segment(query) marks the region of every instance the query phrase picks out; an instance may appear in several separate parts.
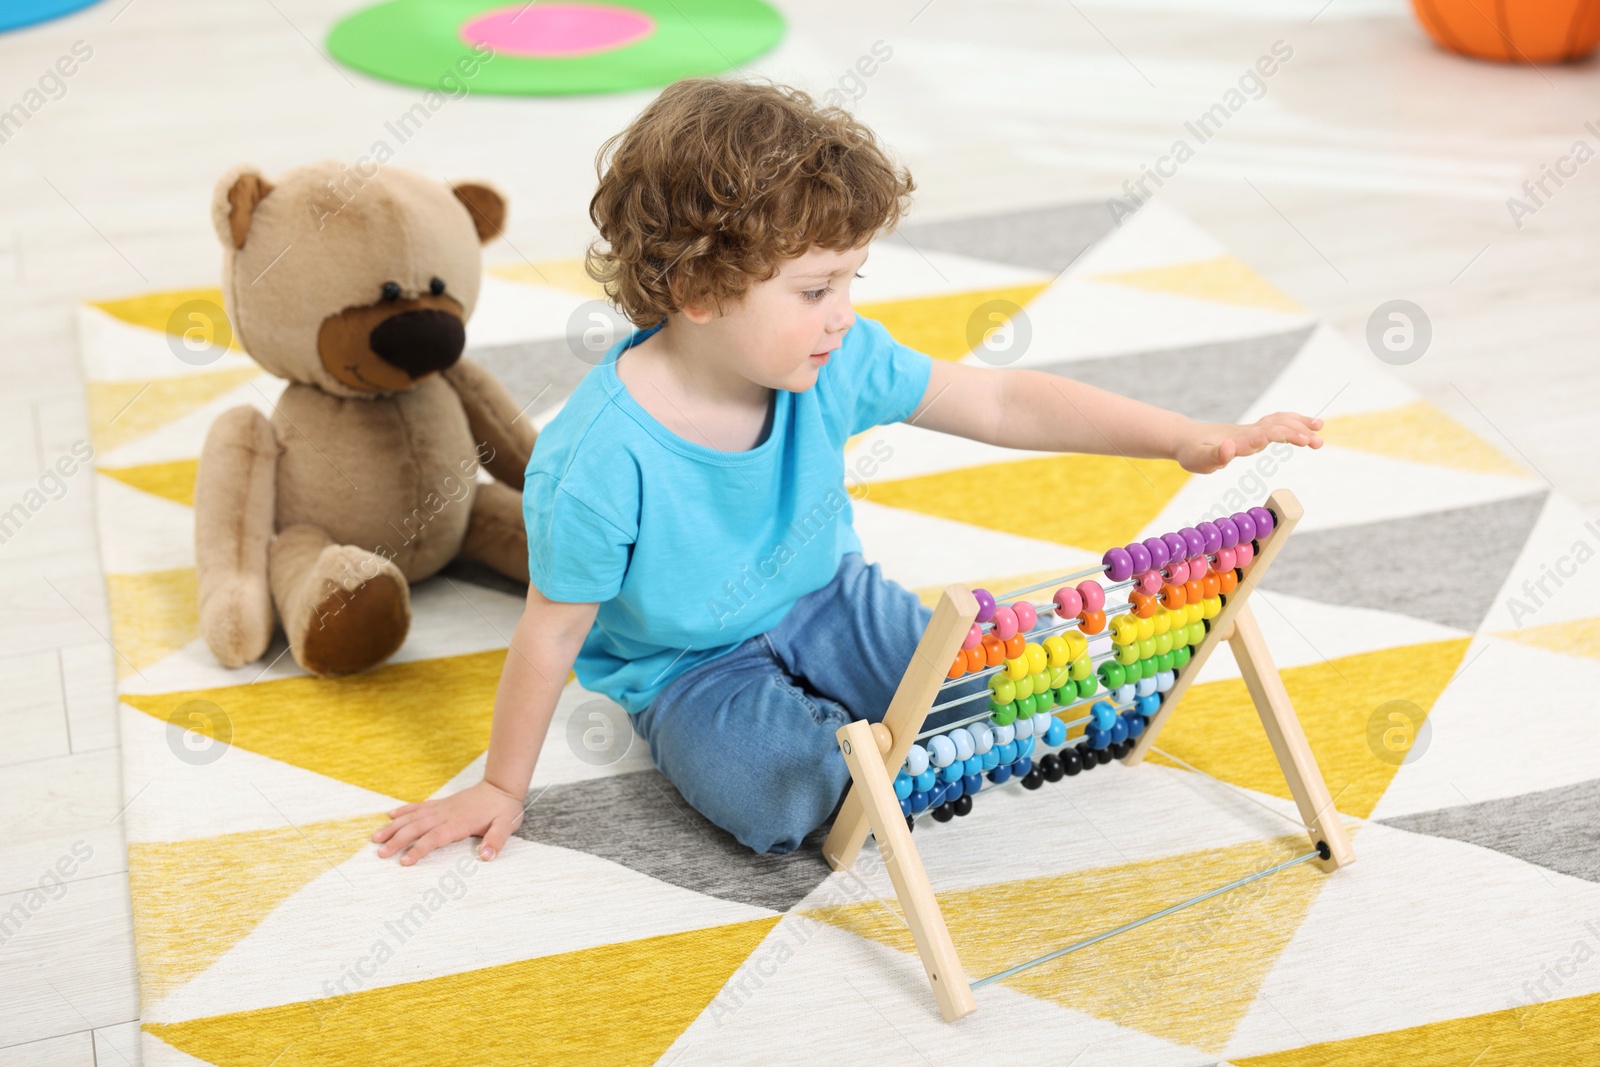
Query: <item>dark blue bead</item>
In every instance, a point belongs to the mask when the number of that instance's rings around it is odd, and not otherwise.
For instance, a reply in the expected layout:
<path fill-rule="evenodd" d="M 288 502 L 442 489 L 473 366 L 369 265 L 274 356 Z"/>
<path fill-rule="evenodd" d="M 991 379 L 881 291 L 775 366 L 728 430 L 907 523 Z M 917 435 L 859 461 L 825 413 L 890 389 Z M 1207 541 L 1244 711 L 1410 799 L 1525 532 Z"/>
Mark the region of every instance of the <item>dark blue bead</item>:
<path fill-rule="evenodd" d="M 1009 765 L 1003 764 L 997 766 L 989 772 L 989 779 L 996 784 L 1001 784 L 1007 781 L 1010 777 L 1011 772 Z"/>
<path fill-rule="evenodd" d="M 1097 728 L 1093 724 L 1089 724 L 1085 730 L 1084 739 L 1091 750 L 1098 750 L 1106 748 L 1111 744 L 1109 731 Z"/>
<path fill-rule="evenodd" d="M 964 795 L 965 791 L 963 780 L 959 779 L 944 786 L 945 791 L 944 802 L 950 803 Z"/>
<path fill-rule="evenodd" d="M 982 774 L 969 774 L 963 778 L 962 783 L 964 795 L 970 796 L 979 792 L 982 787 Z"/>
<path fill-rule="evenodd" d="M 1127 725 L 1127 737 L 1135 739 L 1141 736 L 1146 724 L 1145 718 L 1139 714 L 1131 712 L 1123 714 Z"/>
<path fill-rule="evenodd" d="M 908 796 L 899 800 L 903 816 L 909 817 L 912 813 L 911 804 Z"/>
<path fill-rule="evenodd" d="M 926 792 L 918 791 L 914 791 L 909 798 L 910 805 L 912 814 L 922 813 L 929 805 L 929 796 Z"/>
<path fill-rule="evenodd" d="M 1032 769 L 1033 764 L 1031 759 L 1027 757 L 1020 758 L 1011 765 L 1011 773 L 1016 777 L 1020 778 L 1026 776 Z"/>
<path fill-rule="evenodd" d="M 1110 741 L 1113 745 L 1119 744 L 1127 739 L 1128 732 L 1126 721 L 1119 715 L 1111 726 L 1109 731 Z"/>
<path fill-rule="evenodd" d="M 946 798 L 946 786 L 943 784 L 938 784 L 927 794 L 928 798 L 927 806 L 931 809 L 936 808 L 942 805 Z"/>

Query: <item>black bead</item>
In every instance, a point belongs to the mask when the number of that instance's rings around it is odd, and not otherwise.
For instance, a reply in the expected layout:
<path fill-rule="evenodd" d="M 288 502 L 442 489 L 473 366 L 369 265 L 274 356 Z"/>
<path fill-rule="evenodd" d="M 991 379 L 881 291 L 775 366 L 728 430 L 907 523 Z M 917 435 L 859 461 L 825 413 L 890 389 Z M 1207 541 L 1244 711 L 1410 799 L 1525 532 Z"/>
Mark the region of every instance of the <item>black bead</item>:
<path fill-rule="evenodd" d="M 935 821 L 942 823 L 950 821 L 954 816 L 953 805 L 947 802 L 934 809 L 931 814 Z"/>
<path fill-rule="evenodd" d="M 431 294 L 436 296 L 441 295 L 445 292 L 446 284 L 442 279 L 435 277 L 430 280 L 429 290 Z"/>
<path fill-rule="evenodd" d="M 1052 753 L 1041 757 L 1037 766 L 1045 780 L 1053 783 L 1060 781 L 1064 774 L 1061 759 L 1058 755 Z"/>
<path fill-rule="evenodd" d="M 963 817 L 969 814 L 972 810 L 973 802 L 971 796 L 963 795 L 952 802 L 952 806 L 953 812 L 956 816 Z"/>
<path fill-rule="evenodd" d="M 1120 760 L 1126 755 L 1130 745 L 1125 741 L 1118 743 L 1113 743 L 1109 749 L 1114 760 Z"/>
<path fill-rule="evenodd" d="M 1109 748 L 1103 748 L 1096 751 L 1097 760 L 1100 765 L 1108 764 L 1113 759 Z"/>
<path fill-rule="evenodd" d="M 402 294 L 402 288 L 398 283 L 391 281 L 384 283 L 381 290 L 383 299 L 391 302 L 399 299 Z"/>
<path fill-rule="evenodd" d="M 1082 770 L 1087 771 L 1092 769 L 1098 765 L 1098 758 L 1094 750 L 1089 748 L 1086 743 L 1082 743 L 1077 747 L 1077 751 L 1080 757 Z"/>
<path fill-rule="evenodd" d="M 906 815 L 906 823 L 908 832 L 914 831 L 915 825 L 915 819 L 913 815 Z"/>
<path fill-rule="evenodd" d="M 1044 782 L 1044 778 L 1036 766 L 1028 772 L 1022 779 L 1022 783 L 1024 787 L 1030 790 L 1035 790 L 1041 787 Z"/>
<path fill-rule="evenodd" d="M 1076 749 L 1065 749 L 1061 752 L 1060 760 L 1063 773 L 1067 776 L 1076 776 L 1083 768 L 1082 757 Z"/>

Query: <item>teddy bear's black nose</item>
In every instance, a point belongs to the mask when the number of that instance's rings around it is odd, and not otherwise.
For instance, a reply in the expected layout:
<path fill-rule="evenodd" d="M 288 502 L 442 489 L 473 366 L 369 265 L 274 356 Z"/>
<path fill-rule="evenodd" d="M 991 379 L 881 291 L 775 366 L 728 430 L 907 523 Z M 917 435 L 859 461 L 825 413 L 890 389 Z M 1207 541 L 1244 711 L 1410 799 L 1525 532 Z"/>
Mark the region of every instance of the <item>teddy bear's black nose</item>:
<path fill-rule="evenodd" d="M 403 371 L 414 380 L 452 366 L 459 358 L 465 343 L 464 324 L 460 318 L 448 312 L 434 309 L 421 309 L 404 312 L 387 318 L 372 331 L 369 337 L 370 347 L 381 359 Z"/>

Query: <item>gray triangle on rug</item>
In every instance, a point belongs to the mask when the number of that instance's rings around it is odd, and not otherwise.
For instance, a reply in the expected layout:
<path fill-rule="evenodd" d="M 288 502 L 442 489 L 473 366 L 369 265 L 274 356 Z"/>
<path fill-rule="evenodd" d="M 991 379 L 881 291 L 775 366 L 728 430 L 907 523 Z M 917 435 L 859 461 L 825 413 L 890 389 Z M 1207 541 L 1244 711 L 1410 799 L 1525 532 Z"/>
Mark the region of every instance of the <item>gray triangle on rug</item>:
<path fill-rule="evenodd" d="M 1419 834 L 1455 840 L 1483 847 L 1564 874 L 1600 884 L 1600 778 L 1547 790 L 1403 816 L 1377 820 L 1381 824 Z"/>
<path fill-rule="evenodd" d="M 1059 274 L 1117 228 L 1105 202 L 1073 202 L 996 214 L 905 224 L 882 240 L 891 244 L 903 244 L 918 252 L 930 251 L 957 254 L 988 261 Z"/>

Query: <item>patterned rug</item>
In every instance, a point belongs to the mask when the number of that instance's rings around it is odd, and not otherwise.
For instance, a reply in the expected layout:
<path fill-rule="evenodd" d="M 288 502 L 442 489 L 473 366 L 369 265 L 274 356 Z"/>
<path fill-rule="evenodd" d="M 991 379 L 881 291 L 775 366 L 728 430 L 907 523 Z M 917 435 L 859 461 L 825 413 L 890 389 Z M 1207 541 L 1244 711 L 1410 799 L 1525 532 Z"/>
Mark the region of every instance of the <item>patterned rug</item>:
<path fill-rule="evenodd" d="M 1420 399 L 1364 348 L 1344 340 L 1160 203 L 1113 228 L 1102 205 L 1069 206 L 911 227 L 874 248 L 856 307 L 936 358 L 974 360 L 968 318 L 990 299 L 1025 306 L 1028 337 L 1014 339 L 1015 364 L 1065 374 L 1213 420 L 1246 420 L 1282 408 L 1323 415 L 1327 448 L 1262 454 L 1202 478 L 1157 461 L 1012 452 L 896 424 L 852 441 L 856 523 L 871 559 L 929 600 L 949 580 L 1005 589 L 1097 560 L 1103 549 L 1294 489 L 1307 514 L 1255 599 L 1255 610 L 1341 813 L 1353 832 L 1357 863 L 1328 877 L 1304 865 L 979 991 L 976 1014 L 942 1024 L 872 843 L 853 872 L 831 874 L 814 846 L 787 857 L 754 857 L 686 806 L 635 739 L 600 762 L 582 741 L 596 697 L 569 683 L 534 779 L 526 825 L 494 864 L 478 865 L 464 841 L 407 870 L 376 858 L 367 837 L 392 806 L 457 790 L 480 776 L 497 680 L 522 593 L 466 567 L 417 586 L 414 630 L 392 664 L 336 682 L 304 677 L 277 641 L 260 664 L 225 671 L 198 640 L 191 512 L 195 460 L 208 424 L 237 403 L 268 410 L 281 385 L 236 350 L 184 362 L 173 346 L 214 290 L 154 293 L 84 308 L 82 340 L 97 458 L 98 519 L 118 657 L 129 864 L 141 980 L 144 1063 L 188 1065 L 865 1062 L 1026 1062 L 1135 1065 L 1568 1064 L 1600 1062 L 1600 724 L 1585 693 L 1600 689 L 1600 529 L 1532 472 Z M 1162 748 L 1226 784 L 1160 760 L 982 797 L 969 818 L 917 826 L 917 841 L 970 975 L 979 976 L 1150 912 L 1304 850 L 1287 792 L 1226 646 L 1213 657 L 1159 740 Z M 586 369 L 563 340 L 575 308 L 597 295 L 574 262 L 493 268 L 468 343 L 546 423 Z"/>

